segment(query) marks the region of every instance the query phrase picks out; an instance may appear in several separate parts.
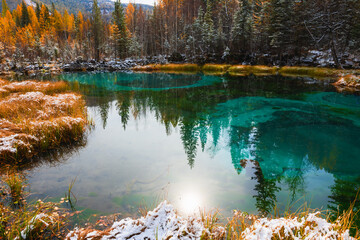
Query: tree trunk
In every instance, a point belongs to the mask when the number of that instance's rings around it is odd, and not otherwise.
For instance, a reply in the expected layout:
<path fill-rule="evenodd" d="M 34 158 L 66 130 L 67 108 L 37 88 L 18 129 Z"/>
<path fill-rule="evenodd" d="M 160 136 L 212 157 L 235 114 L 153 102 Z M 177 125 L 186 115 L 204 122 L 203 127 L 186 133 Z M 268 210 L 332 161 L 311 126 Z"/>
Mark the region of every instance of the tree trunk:
<path fill-rule="evenodd" d="M 337 52 L 336 47 L 334 41 L 333 33 L 331 31 L 331 43 L 330 41 L 331 52 L 334 62 L 336 66 L 336 68 L 338 68 L 342 69 L 341 63 L 339 61 Z"/>

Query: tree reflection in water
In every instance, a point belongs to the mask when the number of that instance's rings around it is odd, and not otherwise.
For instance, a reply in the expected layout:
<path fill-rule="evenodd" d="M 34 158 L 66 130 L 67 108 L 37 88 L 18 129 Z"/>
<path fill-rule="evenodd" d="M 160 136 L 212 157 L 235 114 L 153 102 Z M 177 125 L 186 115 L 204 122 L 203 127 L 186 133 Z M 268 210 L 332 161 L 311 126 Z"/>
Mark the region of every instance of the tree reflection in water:
<path fill-rule="evenodd" d="M 286 184 L 290 193 L 290 203 L 294 202 L 304 195 L 305 189 L 304 175 L 313 169 L 326 171 L 333 174 L 336 180 L 332 189 L 334 206 L 340 205 L 346 208 L 347 196 L 342 196 L 345 184 L 337 176 L 356 174 L 360 166 L 360 161 L 353 161 L 351 165 L 340 160 L 346 158 L 353 159 L 360 155 L 359 148 L 353 147 L 356 133 L 360 133 L 360 111 L 354 97 L 341 95 L 333 92 L 333 87 L 323 82 L 316 82 L 310 85 L 300 78 L 289 78 L 278 76 L 259 77 L 251 76 L 241 78 L 221 77 L 221 81 L 217 81 L 215 76 L 209 77 L 196 75 L 182 76 L 148 74 L 135 76 L 137 81 L 131 83 L 131 75 L 126 75 L 124 80 L 112 79 L 110 74 L 98 76 L 76 75 L 67 79 L 85 95 L 89 106 L 97 106 L 105 128 L 111 101 L 114 102 L 124 130 L 132 117 L 135 121 L 146 116 L 147 112 L 152 112 L 158 122 L 163 123 L 167 135 L 178 129 L 190 169 L 195 166 L 198 151 L 206 151 L 211 156 L 215 156 L 219 150 L 225 148 L 229 151 L 235 171 L 240 175 L 245 165 L 251 163 L 253 170 L 253 179 L 256 180 L 255 191 L 256 206 L 259 212 L 265 215 L 273 209 L 280 189 L 277 183 L 282 182 Z M 207 80 L 213 84 L 204 84 Z M 246 164 L 243 160 L 248 159 Z"/>

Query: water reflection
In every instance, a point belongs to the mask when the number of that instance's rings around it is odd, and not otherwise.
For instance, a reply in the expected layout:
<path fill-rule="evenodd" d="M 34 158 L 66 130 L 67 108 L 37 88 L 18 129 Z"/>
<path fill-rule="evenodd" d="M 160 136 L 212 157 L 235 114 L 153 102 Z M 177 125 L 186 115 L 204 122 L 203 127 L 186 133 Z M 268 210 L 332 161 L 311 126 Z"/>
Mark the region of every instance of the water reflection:
<path fill-rule="evenodd" d="M 202 205 L 236 208 L 251 212 L 256 208 L 259 213 L 266 214 L 271 212 L 276 202 L 280 209 L 304 196 L 317 207 L 325 207 L 329 199 L 344 200 L 332 186 L 339 185 L 338 180 L 359 178 L 360 150 L 357 144 L 360 131 L 360 119 L 359 96 L 338 94 L 325 82 L 314 82 L 310 85 L 300 78 L 270 77 L 258 77 L 252 76 L 237 78 L 194 75 L 108 73 L 104 74 L 84 74 L 64 75 L 74 88 L 85 94 L 87 103 L 102 130 L 95 130 L 86 149 L 80 153 L 79 160 L 73 160 L 73 164 L 83 171 L 91 172 L 92 176 L 81 175 L 86 183 L 77 183 L 83 187 L 79 194 L 87 195 L 95 185 L 105 201 L 105 211 L 123 211 L 142 199 L 161 189 L 167 189 L 169 195 L 185 212 Z M 97 202 L 84 197 L 83 204 L 96 209 Z M 170 174 L 161 174 L 152 181 L 159 173 L 158 170 L 171 167 Z M 118 187 L 100 186 L 102 182 L 113 183 L 115 178 Z M 181 144 L 186 156 L 185 160 L 179 151 Z M 186 161 L 188 168 L 184 168 L 182 161 Z M 87 168 L 90 161 L 94 166 Z"/>

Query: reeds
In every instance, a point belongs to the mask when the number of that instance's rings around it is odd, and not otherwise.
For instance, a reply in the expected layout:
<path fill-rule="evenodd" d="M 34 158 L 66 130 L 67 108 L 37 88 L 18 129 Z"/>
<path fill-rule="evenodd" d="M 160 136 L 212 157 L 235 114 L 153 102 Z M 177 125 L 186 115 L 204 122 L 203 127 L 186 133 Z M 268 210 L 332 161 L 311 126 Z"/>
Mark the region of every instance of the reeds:
<path fill-rule="evenodd" d="M 0 183 L 1 194 L 0 199 L 0 239 L 8 240 L 13 239 L 61 239 L 65 232 L 65 226 L 68 213 L 59 209 L 58 204 L 49 202 L 45 203 L 40 200 L 32 203 L 27 203 L 24 198 L 27 194 L 24 190 L 26 185 L 24 176 L 19 173 L 10 171 L 2 175 Z"/>
<path fill-rule="evenodd" d="M 65 82 L 38 82 L 34 81 L 16 82 L 9 82 L 4 80 L 0 80 L 0 128 L 0 161 L 7 162 L 20 161 L 24 159 L 28 159 L 41 152 L 56 148 L 63 144 L 69 144 L 82 138 L 88 123 L 86 114 L 85 103 L 81 96 L 77 94 L 67 92 L 68 86 Z"/>

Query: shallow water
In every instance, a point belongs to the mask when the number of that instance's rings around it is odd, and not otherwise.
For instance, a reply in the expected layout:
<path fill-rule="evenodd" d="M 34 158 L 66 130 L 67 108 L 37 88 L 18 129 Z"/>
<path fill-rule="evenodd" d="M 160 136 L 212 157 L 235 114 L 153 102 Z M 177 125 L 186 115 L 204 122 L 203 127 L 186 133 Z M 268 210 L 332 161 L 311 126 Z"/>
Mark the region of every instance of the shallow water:
<path fill-rule="evenodd" d="M 230 215 L 232 209 L 238 209 L 251 213 L 270 213 L 275 205 L 282 210 L 289 206 L 295 209 L 305 201 L 313 208 L 336 208 L 338 204 L 345 206 L 350 196 L 355 194 L 360 181 L 360 96 L 336 93 L 334 87 L 326 81 L 318 81 L 308 78 L 293 78 L 277 76 L 257 77 L 236 77 L 155 73 L 148 74 L 136 73 L 101 73 L 95 74 L 80 73 L 61 75 L 62 79 L 69 81 L 73 89 L 81 91 L 86 97 L 89 114 L 95 123 L 95 128 L 88 134 L 85 145 L 68 151 L 56 161 L 46 159 L 31 169 L 29 181 L 33 198 L 48 196 L 56 200 L 64 196 L 71 181 L 76 178 L 76 183 L 72 190 L 77 198 L 76 208 L 87 209 L 87 217 L 94 213 L 103 214 L 119 212 L 125 216 L 138 215 L 138 207 L 145 205 L 151 207 L 163 199 L 169 199 L 182 213 L 190 213 L 200 208 L 210 209 L 217 208 L 226 216 Z"/>

